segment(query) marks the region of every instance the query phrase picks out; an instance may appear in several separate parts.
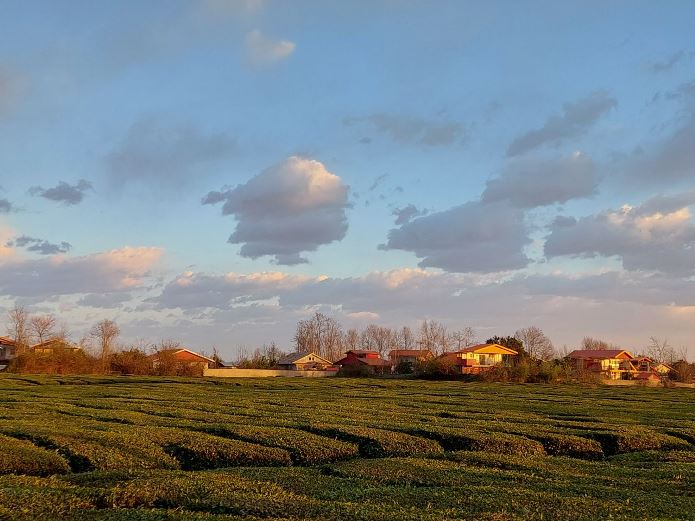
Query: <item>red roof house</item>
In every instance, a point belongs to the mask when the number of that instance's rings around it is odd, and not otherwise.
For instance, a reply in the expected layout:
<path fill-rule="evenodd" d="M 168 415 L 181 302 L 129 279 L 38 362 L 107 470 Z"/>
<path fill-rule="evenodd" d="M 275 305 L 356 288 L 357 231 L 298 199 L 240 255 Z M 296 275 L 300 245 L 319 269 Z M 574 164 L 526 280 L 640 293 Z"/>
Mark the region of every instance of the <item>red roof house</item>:
<path fill-rule="evenodd" d="M 390 372 L 392 362 L 382 359 L 376 351 L 362 350 L 350 350 L 345 353 L 345 357 L 335 363 L 335 365 L 348 368 L 364 368 L 374 373 L 381 374 L 388 372 Z"/>
<path fill-rule="evenodd" d="M 184 348 L 175 348 L 162 350 L 150 355 L 155 366 L 165 360 L 169 361 L 170 360 L 179 363 L 207 368 L 216 365 L 216 362 L 212 359 L 204 356 L 200 354 Z"/>

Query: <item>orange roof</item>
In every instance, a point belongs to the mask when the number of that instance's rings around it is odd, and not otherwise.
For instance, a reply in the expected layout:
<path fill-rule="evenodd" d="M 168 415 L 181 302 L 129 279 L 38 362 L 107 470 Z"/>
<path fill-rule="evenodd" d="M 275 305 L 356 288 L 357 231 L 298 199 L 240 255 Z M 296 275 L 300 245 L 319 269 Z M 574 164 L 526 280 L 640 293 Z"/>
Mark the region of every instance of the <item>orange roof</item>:
<path fill-rule="evenodd" d="M 177 359 L 181 361 L 196 361 L 196 359 L 214 363 L 214 360 L 192 351 L 185 348 L 173 348 L 171 349 L 165 349 L 157 352 L 151 355 L 152 358 L 155 359 L 159 358 L 160 354 L 166 353 L 167 354 L 171 354 Z"/>
<path fill-rule="evenodd" d="M 627 351 L 618 349 L 608 350 L 602 349 L 604 350 L 573 350 L 568 356 L 574 359 L 609 359 L 620 358 L 633 359 L 634 357 Z"/>
<path fill-rule="evenodd" d="M 12 339 L 8 337 L 6 337 L 0 336 L 0 345 L 13 346 L 17 345 L 16 344 L 16 342 Z"/>
<path fill-rule="evenodd" d="M 518 355 L 518 352 L 514 350 L 499 344 L 477 344 L 479 345 L 470 346 L 461 350 L 455 352 L 456 354 L 465 353 L 476 353 L 487 354 L 483 352 L 486 350 L 493 349 L 497 351 L 504 351 L 502 354 Z"/>

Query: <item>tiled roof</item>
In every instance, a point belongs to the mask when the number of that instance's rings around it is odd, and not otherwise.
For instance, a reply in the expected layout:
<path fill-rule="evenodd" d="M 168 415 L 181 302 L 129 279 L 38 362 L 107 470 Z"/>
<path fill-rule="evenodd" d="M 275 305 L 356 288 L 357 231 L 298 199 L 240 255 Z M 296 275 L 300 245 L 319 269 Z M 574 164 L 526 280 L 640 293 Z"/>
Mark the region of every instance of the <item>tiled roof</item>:
<path fill-rule="evenodd" d="M 609 359 L 616 358 L 620 355 L 624 353 L 631 359 L 633 358 L 631 354 L 625 350 L 615 349 L 604 350 L 575 350 L 571 352 L 568 356 L 575 359 Z"/>

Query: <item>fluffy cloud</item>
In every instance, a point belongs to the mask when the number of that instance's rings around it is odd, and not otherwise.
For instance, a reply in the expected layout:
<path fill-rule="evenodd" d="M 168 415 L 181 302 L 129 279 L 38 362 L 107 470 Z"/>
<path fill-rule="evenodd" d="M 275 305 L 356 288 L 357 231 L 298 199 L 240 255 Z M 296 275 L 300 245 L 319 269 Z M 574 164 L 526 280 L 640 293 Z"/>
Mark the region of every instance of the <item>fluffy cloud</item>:
<path fill-rule="evenodd" d="M 210 192 L 203 200 L 203 204 L 215 204 L 225 201 L 222 210 L 223 215 L 235 215 L 238 224 L 228 241 L 233 244 L 242 244 L 240 255 L 254 259 L 271 254 L 278 264 L 294 264 L 308 262 L 300 254 L 304 252 L 315 251 L 319 246 L 341 240 L 347 231 L 348 188 L 339 177 L 329 172 L 320 161 L 293 156 L 286 160 L 261 172 L 246 183 L 229 190 Z"/>
<path fill-rule="evenodd" d="M 72 247 L 70 243 L 64 242 L 56 243 L 52 243 L 46 240 L 22 235 L 6 243 L 6 247 L 12 247 L 23 248 L 27 251 L 44 255 L 53 255 L 61 253 L 66 253 L 70 251 Z"/>
<path fill-rule="evenodd" d="M 695 56 L 695 53 L 692 52 L 688 53 L 682 49 L 669 56 L 663 61 L 653 63 L 649 65 L 649 70 L 654 73 L 658 73 L 667 72 L 674 68 L 674 66 L 683 61 L 691 57 Z"/>
<path fill-rule="evenodd" d="M 540 129 L 532 130 L 516 138 L 509 146 L 507 152 L 508 156 L 519 155 L 546 144 L 557 145 L 568 139 L 578 137 L 584 134 L 606 113 L 617 106 L 617 101 L 603 91 L 597 91 L 577 101 L 564 103 L 562 115 L 551 116 Z"/>
<path fill-rule="evenodd" d="M 57 186 L 50 188 L 44 188 L 40 186 L 35 186 L 29 189 L 29 193 L 35 196 L 39 196 L 49 200 L 61 203 L 67 206 L 76 205 L 82 202 L 87 191 L 92 189 L 92 185 L 87 180 L 81 179 L 76 184 L 72 185 L 64 181 L 60 181 Z"/>
<path fill-rule="evenodd" d="M 11 258 L 0 263 L 0 293 L 11 296 L 26 297 L 36 297 L 88 293 L 106 293 L 133 290 L 143 286 L 153 267 L 160 259 L 163 253 L 162 249 L 151 247 L 126 247 L 119 249 L 74 258 L 63 255 L 59 255 L 37 259 L 25 259 Z"/>
<path fill-rule="evenodd" d="M 414 218 L 426 215 L 429 212 L 426 210 L 419 210 L 414 204 L 410 204 L 402 208 L 397 208 L 392 211 L 392 215 L 396 216 L 395 225 L 399 226 L 404 224 L 410 221 Z"/>
<path fill-rule="evenodd" d="M 140 182 L 152 184 L 162 189 L 173 190 L 188 182 L 192 177 L 199 174 L 202 167 L 228 157 L 236 150 L 235 141 L 224 134 L 203 134 L 191 125 L 166 125 L 155 118 L 142 118 L 133 124 L 124 138 L 117 148 L 107 155 L 106 160 L 107 173 L 113 185 L 122 186 L 131 182 Z"/>
<path fill-rule="evenodd" d="M 410 221 L 398 228 L 390 230 L 386 244 L 380 246 L 381 249 L 390 250 L 394 249 L 410 251 L 422 259 L 418 265 L 422 267 L 436 267 L 453 272 L 493 272 L 523 268 L 530 262 L 522 250 L 530 242 L 522 210 L 502 202 L 487 203 L 472 201 L 445 211 L 438 212 Z"/>
<path fill-rule="evenodd" d="M 247 57 L 250 63 L 257 65 L 269 64 L 288 58 L 294 51 L 297 45 L 291 41 L 283 40 L 274 40 L 266 36 L 258 30 L 253 30 L 247 34 L 245 44 Z"/>
<path fill-rule="evenodd" d="M 356 123 L 367 122 L 378 132 L 387 135 L 395 141 L 401 144 L 415 144 L 428 146 L 451 145 L 465 140 L 467 133 L 463 125 L 455 122 L 426 120 L 421 118 L 382 113 L 377 113 L 364 118 L 345 118 L 344 123 L 349 126 Z"/>
<path fill-rule="evenodd" d="M 620 258 L 625 269 L 632 270 L 655 271 L 674 274 L 695 275 L 695 227 L 689 207 L 695 202 L 695 192 L 673 196 L 657 196 L 637 207 L 625 206 L 620 209 L 603 212 L 578 219 L 562 217 L 553 222 L 545 244 L 546 257 L 569 256 L 577 257 L 616 256 Z"/>
<path fill-rule="evenodd" d="M 511 205 L 523 208 L 532 208 L 557 203 L 563 203 L 571 199 L 591 196 L 596 193 L 599 180 L 593 160 L 577 151 L 572 156 L 546 160 L 526 158 L 514 160 L 507 166 L 499 177 L 489 180 L 482 197 L 483 201 L 508 201 Z"/>

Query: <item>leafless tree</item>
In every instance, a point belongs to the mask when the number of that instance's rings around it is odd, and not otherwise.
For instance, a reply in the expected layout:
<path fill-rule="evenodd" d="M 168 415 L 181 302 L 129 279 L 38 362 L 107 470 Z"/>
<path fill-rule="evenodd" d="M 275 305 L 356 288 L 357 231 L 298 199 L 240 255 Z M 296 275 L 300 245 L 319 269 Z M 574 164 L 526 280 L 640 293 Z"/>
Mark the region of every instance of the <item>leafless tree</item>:
<path fill-rule="evenodd" d="M 347 330 L 344 336 L 343 341 L 343 346 L 342 346 L 345 351 L 358 349 L 360 346 L 360 334 L 357 328 L 352 328 Z"/>
<path fill-rule="evenodd" d="M 8 321 L 7 332 L 14 341 L 15 343 L 15 355 L 21 355 L 27 350 L 29 340 L 28 327 L 30 316 L 24 307 L 20 305 L 15 305 L 8 313 Z"/>
<path fill-rule="evenodd" d="M 314 352 L 319 355 L 332 361 L 339 359 L 342 352 L 342 329 L 339 323 L 333 318 L 318 312 L 311 319 L 303 320 L 298 323 L 294 339 L 294 344 L 297 351 L 306 352 Z"/>
<path fill-rule="evenodd" d="M 416 342 L 415 337 L 410 327 L 404 325 L 400 330 L 396 331 L 394 341 L 395 345 L 402 349 L 416 349 Z"/>
<path fill-rule="evenodd" d="M 57 321 L 55 317 L 51 314 L 44 315 L 38 315 L 32 316 L 29 320 L 29 331 L 34 340 L 38 343 L 41 343 L 53 337 Z"/>
<path fill-rule="evenodd" d="M 477 338 L 477 334 L 475 330 L 471 327 L 466 327 L 462 329 L 454 332 L 453 332 L 451 336 L 452 341 L 458 350 L 460 350 L 463 348 L 471 346 L 475 344 Z"/>
<path fill-rule="evenodd" d="M 361 343 L 363 348 L 375 351 L 377 351 L 381 357 L 385 357 L 395 344 L 394 333 L 390 328 L 379 326 L 371 323 L 362 333 L 361 338 Z"/>
<path fill-rule="evenodd" d="M 436 354 L 440 354 L 448 352 L 450 347 L 450 338 L 446 326 L 439 322 L 432 320 L 424 320 L 421 325 L 418 343 L 421 349 L 428 349 Z"/>
<path fill-rule="evenodd" d="M 581 350 L 602 350 L 611 349 L 613 346 L 607 342 L 602 340 L 587 336 L 583 338 L 580 347 Z"/>
<path fill-rule="evenodd" d="M 647 352 L 648 356 L 658 362 L 669 364 L 673 364 L 677 359 L 678 355 L 675 349 L 671 346 L 666 338 L 662 339 L 652 336 L 649 341 L 649 344 L 647 348 Z"/>
<path fill-rule="evenodd" d="M 543 360 L 551 360 L 555 355 L 555 349 L 550 339 L 545 335 L 541 329 L 535 326 L 531 326 L 526 328 L 518 330 L 515 334 L 515 338 L 522 342 L 525 350 L 531 358 Z"/>
<path fill-rule="evenodd" d="M 106 372 L 109 367 L 110 357 L 116 345 L 116 341 L 120 333 L 118 325 L 113 320 L 104 319 L 93 326 L 90 331 L 90 336 L 95 340 L 102 362 L 102 369 Z"/>

